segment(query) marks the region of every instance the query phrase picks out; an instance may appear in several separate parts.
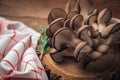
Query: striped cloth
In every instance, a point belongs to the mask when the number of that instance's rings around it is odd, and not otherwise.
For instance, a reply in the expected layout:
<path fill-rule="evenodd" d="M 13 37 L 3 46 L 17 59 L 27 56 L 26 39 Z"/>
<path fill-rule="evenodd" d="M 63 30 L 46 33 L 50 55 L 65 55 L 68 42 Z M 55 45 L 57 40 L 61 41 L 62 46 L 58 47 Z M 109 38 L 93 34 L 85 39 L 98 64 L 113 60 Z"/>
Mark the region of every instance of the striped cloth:
<path fill-rule="evenodd" d="M 26 25 L 21 22 L 15 21 L 11 21 L 4 18 L 0 17 L 0 80 L 48 80 L 48 78 L 44 69 L 44 68 L 41 63 L 36 53 L 36 48 L 37 42 L 40 36 L 40 34 L 36 32 L 32 29 L 27 27 Z"/>

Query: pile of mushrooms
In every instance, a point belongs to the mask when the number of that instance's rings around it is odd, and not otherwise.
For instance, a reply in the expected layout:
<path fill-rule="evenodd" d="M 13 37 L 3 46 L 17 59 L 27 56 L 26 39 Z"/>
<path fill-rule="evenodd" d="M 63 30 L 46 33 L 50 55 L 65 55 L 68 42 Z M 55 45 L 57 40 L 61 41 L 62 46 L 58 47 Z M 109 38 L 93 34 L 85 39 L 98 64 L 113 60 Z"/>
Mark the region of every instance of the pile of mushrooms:
<path fill-rule="evenodd" d="M 107 8 L 102 10 L 103 11 L 99 11 L 96 9 L 94 9 L 93 4 L 91 0 L 70 0 L 67 4 L 64 10 L 60 8 L 55 8 L 51 10 L 48 16 L 48 19 L 49 27 L 46 32 L 47 36 L 50 38 L 49 42 L 48 42 L 52 49 L 50 55 L 52 58 L 56 63 L 60 63 L 63 62 L 66 57 L 70 57 L 76 59 L 74 60 L 80 62 L 80 66 L 85 70 L 93 72 L 97 71 L 101 71 L 99 72 L 106 70 L 109 66 L 113 64 L 113 60 L 115 57 L 116 56 L 110 53 L 113 53 L 118 47 L 118 51 L 119 49 L 120 31 L 120 23 L 117 22 L 112 19 L 112 13 L 111 9 Z M 102 58 L 102 60 L 106 60 L 107 58 L 107 61 L 104 61 L 98 60 Z M 101 65 L 104 64 L 104 66 L 98 66 Z M 108 55 L 112 55 L 112 59 L 111 56 Z M 97 68 L 95 67 L 96 65 L 97 67 Z"/>

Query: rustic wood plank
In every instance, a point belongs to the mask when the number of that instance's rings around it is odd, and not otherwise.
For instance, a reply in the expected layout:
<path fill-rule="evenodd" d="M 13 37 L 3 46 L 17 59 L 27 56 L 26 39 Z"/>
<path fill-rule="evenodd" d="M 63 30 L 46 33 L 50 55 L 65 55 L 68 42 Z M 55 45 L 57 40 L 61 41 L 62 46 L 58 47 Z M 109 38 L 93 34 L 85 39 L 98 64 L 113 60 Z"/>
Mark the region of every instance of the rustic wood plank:
<path fill-rule="evenodd" d="M 47 16 L 50 10 L 55 7 L 59 7 L 64 8 L 65 3 L 66 5 L 67 0 L 0 0 L 0 15 L 4 15 L 17 16 L 23 16 L 27 17 L 31 16 L 29 17 L 40 18 L 47 18 Z"/>
<path fill-rule="evenodd" d="M 31 27 L 35 29 L 35 28 L 39 26 L 43 26 L 47 27 L 48 26 L 47 21 L 47 16 L 52 8 L 59 7 L 64 9 L 65 5 L 66 4 L 68 0 L 0 0 L 0 16 L 2 16 L 12 20 L 18 20 L 23 22 Z M 93 2 L 95 6 L 95 8 L 99 8 L 97 9 L 101 10 L 107 7 L 112 9 L 113 14 L 113 18 L 114 17 L 120 18 L 120 9 L 119 11 L 120 4 L 120 0 L 93 0 Z"/>

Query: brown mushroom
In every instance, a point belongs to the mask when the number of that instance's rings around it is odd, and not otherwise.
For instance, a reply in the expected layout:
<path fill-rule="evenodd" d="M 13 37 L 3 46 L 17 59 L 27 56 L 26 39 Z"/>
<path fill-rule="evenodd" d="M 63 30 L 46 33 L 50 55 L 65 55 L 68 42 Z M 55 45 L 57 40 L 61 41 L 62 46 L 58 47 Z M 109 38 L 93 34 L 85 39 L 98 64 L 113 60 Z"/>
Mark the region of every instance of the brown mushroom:
<path fill-rule="evenodd" d="M 93 28 L 89 31 L 91 32 L 91 37 L 93 38 L 97 38 L 97 37 L 99 34 L 98 27 L 99 29 L 97 22 L 97 15 L 93 14 L 95 15 L 90 16 L 88 20 L 89 21 L 89 25 Z"/>
<path fill-rule="evenodd" d="M 65 20 L 64 25 L 64 27 L 66 27 L 70 28 L 70 19 L 66 19 L 68 20 Z"/>
<path fill-rule="evenodd" d="M 112 18 L 112 14 L 111 10 L 107 8 L 103 10 L 98 14 L 98 10 L 93 8 L 92 0 L 70 0 L 66 6 L 65 9 L 65 11 L 59 8 L 56 8 L 52 10 L 48 16 L 48 22 L 50 26 L 49 27 L 46 32 L 46 33 L 50 39 L 49 44 L 53 48 L 51 52 L 50 53 L 51 58 L 57 63 L 61 63 L 67 57 L 73 58 L 77 61 L 79 61 L 80 65 L 81 68 L 89 72 L 97 73 L 106 71 L 111 68 L 112 69 L 113 68 L 112 66 L 116 66 L 116 63 L 118 63 L 118 59 L 115 58 L 119 58 L 119 54 L 120 32 L 120 23 Z"/>
<path fill-rule="evenodd" d="M 76 31 L 82 26 L 83 18 L 81 15 L 77 14 L 78 15 L 73 16 L 71 20 L 70 21 L 70 27 L 72 30 L 76 30 Z"/>
<path fill-rule="evenodd" d="M 59 63 L 63 62 L 65 57 L 68 57 L 73 58 L 74 57 L 73 52 L 74 54 L 74 48 L 68 47 L 70 48 L 67 48 L 61 51 L 57 51 L 50 53 L 51 58 L 57 63 Z"/>
<path fill-rule="evenodd" d="M 79 0 L 71 0 L 66 4 L 65 9 L 66 13 L 68 13 L 72 11 L 77 11 L 79 14 L 80 11 Z"/>
<path fill-rule="evenodd" d="M 78 12 L 76 11 L 72 11 L 67 14 L 65 19 L 70 19 L 74 16 L 78 14 Z"/>
<path fill-rule="evenodd" d="M 48 16 L 48 22 L 49 24 L 53 21 L 58 18 L 65 18 L 66 14 L 64 10 L 60 8 L 55 8 L 51 10 Z"/>
<path fill-rule="evenodd" d="M 51 38 L 57 30 L 63 27 L 64 27 L 64 18 L 59 18 L 57 19 L 56 19 L 50 24 L 48 29 L 47 30 L 47 35 Z"/>
<path fill-rule="evenodd" d="M 76 47 L 74 51 L 74 56 L 76 61 L 80 61 L 83 57 L 85 55 L 87 55 L 92 52 L 92 48 L 86 43 L 88 42 L 81 41 Z"/>
<path fill-rule="evenodd" d="M 70 46 L 74 48 L 75 46 L 76 48 L 76 45 L 80 42 L 82 41 L 77 37 L 76 33 L 71 30 L 68 28 L 65 27 L 60 29 L 54 34 L 52 42 L 52 44 L 56 50 L 61 50 L 63 46 L 65 46 L 70 47 Z"/>
<path fill-rule="evenodd" d="M 93 46 L 93 42 L 90 36 L 89 31 L 91 30 L 91 26 L 87 25 L 84 25 L 80 27 L 77 32 L 78 37 L 84 41 L 88 42 L 89 46 Z"/>
<path fill-rule="evenodd" d="M 112 17 L 112 13 L 111 9 L 107 8 L 105 9 L 104 9 L 99 13 L 97 21 L 98 21 L 98 24 L 106 25 L 102 27 L 105 27 L 108 23 L 108 21 L 109 23 Z"/>
<path fill-rule="evenodd" d="M 97 15 L 98 14 L 98 10 L 93 8 L 93 4 L 91 0 L 80 0 L 80 4 L 79 2 L 81 10 L 80 14 L 82 15 L 84 20 L 84 24 L 88 24 L 88 21 L 89 17 L 95 14 Z"/>
<path fill-rule="evenodd" d="M 52 35 L 49 29 L 49 27 L 46 31 L 46 35 L 50 38 L 52 37 Z"/>
<path fill-rule="evenodd" d="M 99 28 L 98 29 L 100 33 L 102 38 L 107 38 L 109 34 L 109 33 L 113 27 L 113 25 L 109 26 L 108 24 L 110 21 L 112 17 L 112 13 L 110 9 L 108 8 L 107 8 L 103 10 L 99 13 L 97 21 L 98 22 L 98 26 Z M 107 27 L 108 26 L 110 27 Z"/>

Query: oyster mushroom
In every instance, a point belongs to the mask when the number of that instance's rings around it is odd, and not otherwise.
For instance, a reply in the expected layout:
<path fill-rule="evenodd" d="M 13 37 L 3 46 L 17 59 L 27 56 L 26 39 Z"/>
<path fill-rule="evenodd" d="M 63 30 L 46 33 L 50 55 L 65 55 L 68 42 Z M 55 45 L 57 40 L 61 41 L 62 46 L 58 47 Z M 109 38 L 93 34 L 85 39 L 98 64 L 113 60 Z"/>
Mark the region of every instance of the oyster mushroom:
<path fill-rule="evenodd" d="M 71 0 L 66 4 L 65 9 L 66 13 L 68 13 L 72 11 L 77 11 L 79 14 L 80 11 L 79 0 Z"/>
<path fill-rule="evenodd" d="M 65 11 L 59 8 L 56 8 L 51 11 L 48 17 L 48 22 L 50 26 L 49 27 L 46 32 L 50 40 L 48 43 L 54 49 L 50 53 L 51 58 L 57 63 L 61 63 L 66 57 L 70 57 L 73 58 L 80 63 L 79 66 L 86 71 L 96 73 L 107 71 L 108 67 L 109 68 L 109 72 L 112 68 L 116 68 L 119 64 L 117 64 L 119 59 L 119 54 L 120 32 L 120 25 L 119 21 L 112 19 L 112 14 L 111 10 L 107 8 L 98 13 L 98 10 L 93 8 L 92 0 L 70 0 L 66 6 Z"/>
<path fill-rule="evenodd" d="M 94 15 L 90 16 L 88 20 L 89 21 L 89 25 L 91 25 L 92 29 L 90 30 L 91 34 L 92 39 L 93 38 L 97 38 L 97 37 L 99 34 L 97 21 L 97 17 L 94 13 Z"/>
<path fill-rule="evenodd" d="M 92 48 L 87 44 L 88 43 L 83 41 L 79 43 L 76 47 L 74 51 L 74 56 L 76 61 L 80 61 L 83 57 L 85 55 L 87 55 L 92 52 Z"/>
<path fill-rule="evenodd" d="M 87 24 L 88 24 L 88 20 L 90 16 L 95 15 L 99 14 L 98 13 L 98 10 L 93 8 L 93 4 L 91 0 L 81 0 L 79 1 L 81 12 L 79 13 L 83 16 L 84 22 L 82 23 Z"/>
<path fill-rule="evenodd" d="M 120 28 L 119 24 L 120 25 L 119 23 L 110 23 L 112 17 L 112 13 L 110 9 L 109 8 L 105 8 L 107 9 L 102 10 L 99 14 L 97 19 L 96 15 L 92 15 L 89 19 L 89 24 L 92 26 L 93 30 L 91 31 L 91 35 L 94 39 L 95 38 L 100 34 L 101 37 L 103 38 L 107 38 L 110 34 L 115 32 L 119 30 Z"/>
<path fill-rule="evenodd" d="M 53 21 L 58 18 L 65 18 L 66 14 L 66 13 L 63 9 L 59 8 L 55 8 L 51 10 L 48 16 L 48 22 L 49 24 Z"/>
<path fill-rule="evenodd" d="M 64 46 L 69 47 L 74 47 L 72 48 L 76 47 L 76 45 L 80 42 L 82 41 L 77 37 L 76 33 L 71 30 L 68 28 L 65 27 L 60 29 L 54 34 L 52 42 L 52 44 L 56 50 L 61 50 Z"/>
<path fill-rule="evenodd" d="M 101 37 L 106 38 L 109 33 L 111 26 L 109 27 L 106 26 L 110 26 L 108 24 L 110 21 L 112 17 L 112 11 L 108 8 L 105 9 L 103 9 L 99 14 L 97 20 L 99 29 L 98 27 L 98 29 L 101 35 Z M 107 30 L 107 34 L 106 32 Z"/>
<path fill-rule="evenodd" d="M 105 25 L 105 26 L 101 26 L 100 32 L 102 29 L 102 27 L 105 27 L 108 23 L 108 21 L 109 23 L 112 17 L 112 13 L 111 9 L 107 8 L 105 9 L 104 9 L 99 13 L 97 21 L 98 21 L 98 24 Z"/>
<path fill-rule="evenodd" d="M 78 14 L 78 12 L 76 11 L 72 11 L 67 14 L 65 19 L 70 19 L 74 16 Z"/>
<path fill-rule="evenodd" d="M 74 57 L 73 52 L 74 54 L 74 48 L 69 47 L 69 48 L 64 49 L 64 50 L 50 53 L 51 58 L 57 63 L 60 63 L 64 61 L 64 57 L 68 57 L 73 58 Z"/>
<path fill-rule="evenodd" d="M 90 36 L 89 31 L 90 29 L 91 31 L 91 26 L 88 25 L 84 25 L 80 27 L 77 32 L 78 37 L 84 41 L 88 42 L 88 44 L 89 46 L 93 46 L 93 42 Z"/>
<path fill-rule="evenodd" d="M 64 25 L 64 27 L 66 27 L 70 28 L 70 19 L 66 19 L 68 20 L 65 20 Z"/>
<path fill-rule="evenodd" d="M 73 16 L 71 20 L 70 21 L 70 27 L 72 30 L 76 30 L 76 31 L 82 26 L 83 18 L 81 15 L 77 14 L 78 15 Z"/>
<path fill-rule="evenodd" d="M 59 19 L 55 19 L 49 26 L 49 27 L 46 32 L 48 37 L 50 37 L 51 38 L 57 30 L 63 27 L 64 25 L 64 18 L 57 18 Z"/>
<path fill-rule="evenodd" d="M 46 29 L 46 34 L 50 39 L 52 36 L 52 35 L 49 29 L 50 28 Z"/>

